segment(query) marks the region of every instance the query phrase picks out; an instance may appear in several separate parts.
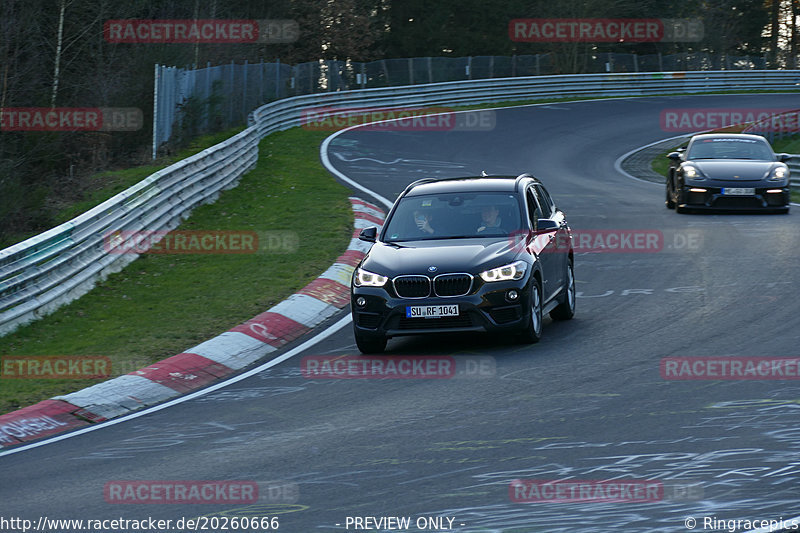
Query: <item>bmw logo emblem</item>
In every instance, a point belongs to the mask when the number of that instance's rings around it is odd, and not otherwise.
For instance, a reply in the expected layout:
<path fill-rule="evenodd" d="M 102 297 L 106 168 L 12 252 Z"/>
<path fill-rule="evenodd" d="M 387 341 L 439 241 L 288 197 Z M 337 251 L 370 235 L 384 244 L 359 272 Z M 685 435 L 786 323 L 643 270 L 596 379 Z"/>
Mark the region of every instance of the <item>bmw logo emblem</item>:
<path fill-rule="evenodd" d="M 428 269 L 429 272 L 435 272 L 439 269 L 435 266 L 429 266 Z"/>

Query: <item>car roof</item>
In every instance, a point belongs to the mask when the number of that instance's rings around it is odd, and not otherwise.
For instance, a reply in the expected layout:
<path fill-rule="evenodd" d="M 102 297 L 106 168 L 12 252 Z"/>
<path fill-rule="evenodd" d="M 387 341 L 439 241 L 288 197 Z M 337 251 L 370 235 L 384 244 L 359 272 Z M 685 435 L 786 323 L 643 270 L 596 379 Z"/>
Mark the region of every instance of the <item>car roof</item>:
<path fill-rule="evenodd" d="M 530 175 L 520 176 L 482 176 L 434 179 L 420 180 L 409 185 L 406 191 L 405 196 L 415 196 L 455 192 L 514 192 L 519 178 L 527 179 L 538 184 L 542 184 L 539 180 Z"/>

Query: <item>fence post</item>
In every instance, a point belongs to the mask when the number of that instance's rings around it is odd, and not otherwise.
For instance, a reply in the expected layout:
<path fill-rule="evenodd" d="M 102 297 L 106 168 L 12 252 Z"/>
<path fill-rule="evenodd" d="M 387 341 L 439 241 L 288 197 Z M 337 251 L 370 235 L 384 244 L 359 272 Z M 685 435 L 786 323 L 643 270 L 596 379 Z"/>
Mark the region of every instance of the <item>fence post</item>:
<path fill-rule="evenodd" d="M 242 109 L 242 115 L 246 123 L 248 113 L 247 108 L 247 98 L 248 90 L 247 92 L 248 70 L 248 61 L 249 60 L 245 59 L 243 67 L 243 80 Z"/>
<path fill-rule="evenodd" d="M 276 58 L 275 69 L 276 67 L 276 78 L 275 82 L 276 88 L 275 93 L 276 99 L 281 99 L 280 83 L 281 85 L 281 63 L 279 58 Z"/>
<path fill-rule="evenodd" d="M 536 57 L 536 62 L 535 60 L 536 68 L 536 76 L 541 75 L 540 68 L 540 56 L 537 52 Z"/>
<path fill-rule="evenodd" d="M 414 83 L 413 62 L 413 58 L 408 58 L 409 79 L 409 84 L 413 85 Z"/>
<path fill-rule="evenodd" d="M 469 56 L 466 68 L 466 72 L 467 76 L 468 79 L 472 79 L 471 65 L 472 61 L 472 56 Z"/>
<path fill-rule="evenodd" d="M 366 69 L 365 67 L 366 63 L 362 62 L 361 63 L 361 82 L 360 86 L 363 90 L 366 86 L 366 81 L 367 83 L 366 76 Z"/>
<path fill-rule="evenodd" d="M 511 77 L 516 77 L 516 55 L 514 54 L 511 59 Z"/>
<path fill-rule="evenodd" d="M 235 81 L 234 75 L 234 71 L 235 65 L 234 60 L 231 60 L 230 67 L 230 79 L 229 94 L 233 94 Z M 234 109 L 233 102 L 230 102 L 228 106 L 228 121 L 225 127 L 229 127 L 233 121 L 233 111 Z"/>
<path fill-rule="evenodd" d="M 659 71 L 662 72 L 664 71 L 663 65 L 663 61 L 661 52 L 658 52 L 658 57 Z"/>
<path fill-rule="evenodd" d="M 154 69 L 154 88 L 153 111 L 153 130 L 152 153 L 152 160 L 155 160 L 157 155 L 158 129 L 158 121 L 159 117 L 158 113 L 159 87 L 160 74 L 159 69 L 159 64 L 155 64 Z"/>
<path fill-rule="evenodd" d="M 261 57 L 259 64 L 259 81 L 258 104 L 259 106 L 265 103 L 264 88 L 264 69 L 265 65 L 264 64 L 263 57 Z"/>
<path fill-rule="evenodd" d="M 634 65 L 634 72 L 638 73 L 639 71 L 638 60 L 638 56 L 635 52 L 633 55 Z"/>
<path fill-rule="evenodd" d="M 489 78 L 493 78 L 494 56 L 490 56 L 489 65 Z"/>
<path fill-rule="evenodd" d="M 428 83 L 433 83 L 432 66 L 432 59 L 429 55 L 427 58 L 428 78 L 429 78 Z"/>

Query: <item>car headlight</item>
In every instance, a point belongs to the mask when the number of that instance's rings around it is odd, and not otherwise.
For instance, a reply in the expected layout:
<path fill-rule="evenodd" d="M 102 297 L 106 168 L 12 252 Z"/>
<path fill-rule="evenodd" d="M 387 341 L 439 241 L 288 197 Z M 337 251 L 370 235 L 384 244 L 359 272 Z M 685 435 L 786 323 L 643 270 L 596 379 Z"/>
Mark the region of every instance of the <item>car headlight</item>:
<path fill-rule="evenodd" d="M 388 281 L 388 277 L 373 273 L 360 268 L 357 268 L 354 278 L 354 284 L 358 287 L 364 286 L 377 287 L 383 287 Z"/>
<path fill-rule="evenodd" d="M 479 275 L 485 282 L 489 282 L 515 280 L 521 279 L 524 276 L 528 266 L 525 262 L 520 260 L 510 264 L 481 272 Z"/>
<path fill-rule="evenodd" d="M 691 165 L 686 165 L 683 167 L 683 171 L 685 178 L 696 181 L 705 179 L 697 168 Z"/>
<path fill-rule="evenodd" d="M 772 171 L 768 181 L 782 181 L 787 178 L 788 178 L 789 174 L 789 170 L 785 167 L 777 167 Z"/>

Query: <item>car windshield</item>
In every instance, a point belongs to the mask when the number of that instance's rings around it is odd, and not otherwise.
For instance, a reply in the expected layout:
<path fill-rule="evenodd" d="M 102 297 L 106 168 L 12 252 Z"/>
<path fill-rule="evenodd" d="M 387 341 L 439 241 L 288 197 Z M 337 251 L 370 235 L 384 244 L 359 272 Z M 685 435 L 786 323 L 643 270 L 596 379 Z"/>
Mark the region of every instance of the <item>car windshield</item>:
<path fill-rule="evenodd" d="M 688 153 L 687 159 L 693 160 L 700 159 L 741 159 L 764 160 L 774 160 L 774 155 L 772 150 L 765 141 L 751 139 L 729 138 L 712 138 L 694 141 Z"/>
<path fill-rule="evenodd" d="M 521 218 L 519 205 L 515 195 L 506 193 L 460 192 L 454 193 L 414 196 L 408 196 L 402 199 L 387 224 L 384 236 L 384 242 L 396 242 L 416 240 L 467 238 L 502 237 L 519 230 L 521 226 Z"/>

